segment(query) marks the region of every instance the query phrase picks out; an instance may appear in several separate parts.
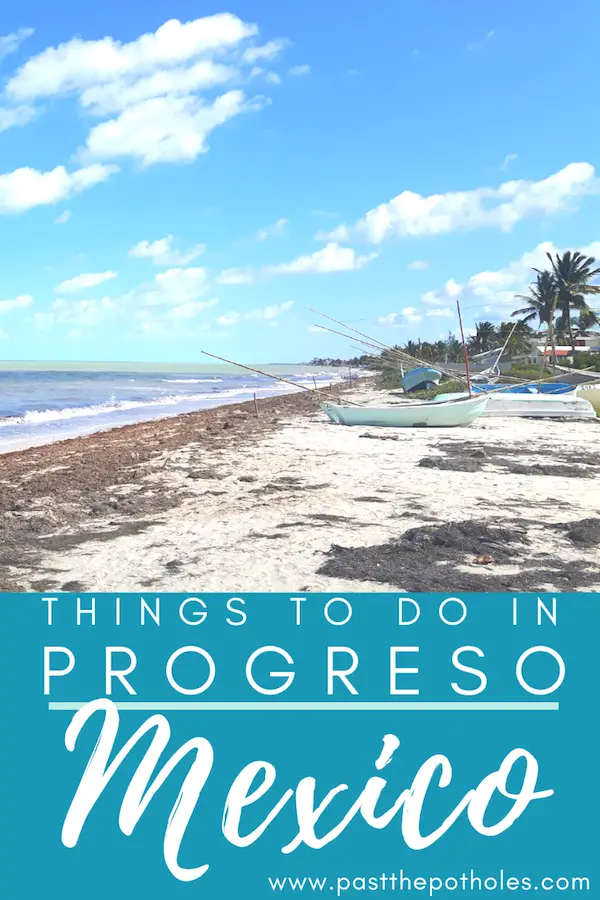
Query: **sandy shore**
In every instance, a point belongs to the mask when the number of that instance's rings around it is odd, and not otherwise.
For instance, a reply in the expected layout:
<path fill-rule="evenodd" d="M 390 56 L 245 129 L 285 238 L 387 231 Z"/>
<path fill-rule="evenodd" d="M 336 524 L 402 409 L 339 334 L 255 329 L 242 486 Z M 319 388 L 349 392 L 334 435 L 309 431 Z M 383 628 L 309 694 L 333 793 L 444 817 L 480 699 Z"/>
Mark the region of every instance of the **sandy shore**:
<path fill-rule="evenodd" d="M 400 429 L 348 428 L 329 424 L 310 393 L 260 401 L 258 420 L 250 403 L 120 429 L 0 457 L 0 586 L 3 590 L 70 591 L 263 591 L 442 590 L 600 590 L 600 517 L 600 431 L 598 422 L 484 418 L 466 429 Z M 374 390 L 363 387 L 359 399 L 376 399 Z"/>

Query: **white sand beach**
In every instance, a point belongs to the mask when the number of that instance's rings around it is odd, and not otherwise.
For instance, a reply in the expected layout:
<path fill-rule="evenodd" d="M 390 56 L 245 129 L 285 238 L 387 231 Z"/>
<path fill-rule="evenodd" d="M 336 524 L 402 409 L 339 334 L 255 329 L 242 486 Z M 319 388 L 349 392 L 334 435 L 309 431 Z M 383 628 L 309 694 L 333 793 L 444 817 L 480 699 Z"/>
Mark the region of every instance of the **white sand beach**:
<path fill-rule="evenodd" d="M 315 409 L 290 415 L 251 443 L 234 436 L 224 445 L 190 441 L 178 449 L 169 449 L 137 467 L 136 478 L 103 490 L 112 507 L 107 515 L 73 527 L 64 521 L 39 540 L 37 561 L 31 573 L 19 572 L 30 588 L 90 591 L 240 591 L 325 592 L 416 590 L 410 567 L 390 582 L 371 577 L 339 577 L 318 572 L 333 544 L 352 549 L 387 544 L 412 528 L 465 521 L 516 529 L 517 543 L 509 560 L 501 552 L 503 539 L 492 541 L 486 559 L 476 565 L 477 554 L 467 548 L 447 572 L 447 591 L 461 589 L 457 574 L 477 578 L 504 577 L 511 590 L 600 590 L 599 550 L 588 534 L 579 539 L 554 526 L 594 518 L 600 506 L 600 431 L 597 421 L 558 421 L 518 418 L 484 418 L 467 428 L 439 429 L 383 429 L 335 426 L 320 411 Z M 183 491 L 186 496 L 166 511 L 144 516 L 138 533 L 122 533 L 122 523 L 135 520 L 118 509 L 120 501 L 144 485 L 157 495 Z M 420 462 L 425 459 L 472 466 L 474 471 L 445 470 Z M 383 395 L 370 389 L 360 392 L 360 400 L 375 400 Z M 73 545 L 55 540 L 74 533 L 81 535 Z M 431 571 L 446 564 L 433 556 L 429 564 Z M 559 474 L 541 474 L 544 466 L 557 466 Z M 424 557 L 417 557 L 422 578 Z"/>

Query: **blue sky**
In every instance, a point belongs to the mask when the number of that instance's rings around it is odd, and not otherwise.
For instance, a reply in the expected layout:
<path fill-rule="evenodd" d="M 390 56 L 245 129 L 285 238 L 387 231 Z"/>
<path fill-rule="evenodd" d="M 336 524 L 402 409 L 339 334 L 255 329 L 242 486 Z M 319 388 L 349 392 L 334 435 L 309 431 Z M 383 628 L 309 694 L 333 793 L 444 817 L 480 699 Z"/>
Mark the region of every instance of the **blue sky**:
<path fill-rule="evenodd" d="M 476 320 L 508 318 L 533 266 L 543 265 L 545 250 L 578 248 L 600 257 L 598 167 L 599 128 L 595 111 L 600 7 L 595 0 L 573 0 L 567 16 L 558 0 L 454 0 L 315 3 L 311 0 L 214 3 L 112 0 L 90 5 L 64 0 L 56 11 L 45 2 L 25 1 L 3 12 L 0 42 L 0 358 L 9 359 L 202 362 L 201 349 L 242 361 L 282 362 L 354 354 L 351 344 L 317 329 L 308 304 L 395 344 L 418 336 L 435 340 L 456 327 L 455 302 L 459 297 L 468 327 Z"/>

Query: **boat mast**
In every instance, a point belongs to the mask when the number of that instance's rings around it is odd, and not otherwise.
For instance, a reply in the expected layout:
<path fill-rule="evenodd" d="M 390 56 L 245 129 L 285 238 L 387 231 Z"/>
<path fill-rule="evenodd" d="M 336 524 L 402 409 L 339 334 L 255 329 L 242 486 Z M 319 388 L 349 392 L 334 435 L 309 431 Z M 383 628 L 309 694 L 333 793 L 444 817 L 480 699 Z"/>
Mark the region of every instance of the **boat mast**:
<path fill-rule="evenodd" d="M 461 312 L 459 300 L 457 298 L 457 310 L 464 356 L 466 371 L 466 377 L 469 396 L 472 396 L 470 372 L 468 354 L 464 332 Z"/>

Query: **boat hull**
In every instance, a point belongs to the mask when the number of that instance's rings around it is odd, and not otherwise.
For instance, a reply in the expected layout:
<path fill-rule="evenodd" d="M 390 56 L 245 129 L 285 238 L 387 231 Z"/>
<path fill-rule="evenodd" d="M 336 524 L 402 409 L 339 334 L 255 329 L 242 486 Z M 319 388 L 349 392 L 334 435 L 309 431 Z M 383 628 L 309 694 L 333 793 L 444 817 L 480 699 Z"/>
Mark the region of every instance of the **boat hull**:
<path fill-rule="evenodd" d="M 483 414 L 489 401 L 487 396 L 454 399 L 447 403 L 413 403 L 391 407 L 346 407 L 325 402 L 321 407 L 333 423 L 349 426 L 400 427 L 456 427 L 469 425 Z"/>
<path fill-rule="evenodd" d="M 544 383 L 540 384 L 534 383 L 519 385 L 515 385 L 507 389 L 506 385 L 489 383 L 487 384 L 474 384 L 472 387 L 473 393 L 501 391 L 503 393 L 526 395 L 532 394 L 537 395 L 552 395 L 575 394 L 577 390 L 577 385 L 572 385 L 564 383 Z"/>
<path fill-rule="evenodd" d="M 401 380 L 401 385 L 405 393 L 420 389 L 425 389 L 431 386 L 437 385 L 441 379 L 442 373 L 437 370 L 432 368 L 423 367 L 414 369 L 405 374 Z"/>
<path fill-rule="evenodd" d="M 596 418 L 596 413 L 591 403 L 572 394 L 555 395 L 525 394 L 515 394 L 507 391 L 499 394 L 494 392 L 488 393 L 488 404 L 482 416 L 487 417 L 504 417 L 509 416 L 551 418 L 568 418 L 581 419 Z M 438 395 L 437 401 L 443 402 L 469 395 L 452 394 Z"/>

